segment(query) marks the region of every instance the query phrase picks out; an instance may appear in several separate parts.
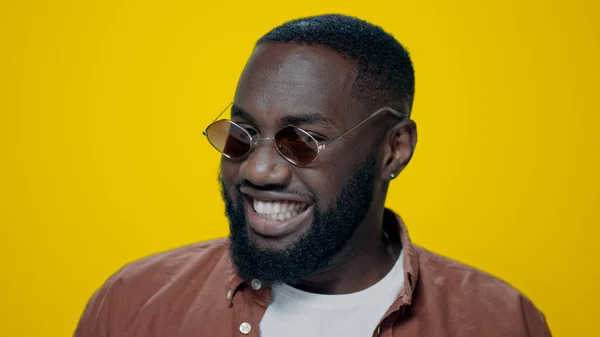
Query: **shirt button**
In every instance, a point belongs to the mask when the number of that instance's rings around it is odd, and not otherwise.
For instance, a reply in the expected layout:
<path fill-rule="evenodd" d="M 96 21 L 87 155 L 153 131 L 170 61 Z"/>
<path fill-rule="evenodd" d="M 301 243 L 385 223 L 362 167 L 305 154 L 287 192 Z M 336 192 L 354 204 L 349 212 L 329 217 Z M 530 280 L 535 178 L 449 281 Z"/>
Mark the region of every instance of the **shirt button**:
<path fill-rule="evenodd" d="M 239 329 L 242 334 L 246 335 L 250 333 L 251 329 L 251 325 L 249 324 L 250 323 L 244 322 L 240 324 Z"/>
<path fill-rule="evenodd" d="M 254 290 L 258 290 L 261 289 L 262 285 L 262 283 L 261 281 L 257 279 L 253 279 L 251 282 L 251 286 Z"/>

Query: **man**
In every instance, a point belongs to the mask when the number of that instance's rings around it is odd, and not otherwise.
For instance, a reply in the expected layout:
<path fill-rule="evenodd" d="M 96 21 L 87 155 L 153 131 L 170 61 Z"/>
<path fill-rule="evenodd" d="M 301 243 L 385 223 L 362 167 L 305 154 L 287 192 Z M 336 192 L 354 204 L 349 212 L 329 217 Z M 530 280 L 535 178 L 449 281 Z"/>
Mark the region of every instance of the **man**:
<path fill-rule="evenodd" d="M 550 336 L 544 317 L 524 296 L 510 286 L 482 272 L 434 254 L 412 244 L 402 220 L 384 205 L 389 184 L 410 161 L 417 141 L 416 125 L 410 118 L 414 89 L 413 67 L 407 52 L 395 39 L 380 28 L 355 18 L 338 15 L 323 15 L 288 22 L 266 34 L 258 42 L 240 78 L 233 103 L 229 108 L 231 120 L 218 116 L 205 132 L 208 140 L 222 155 L 220 180 L 231 232 L 230 238 L 183 247 L 134 262 L 113 275 L 91 299 L 74 334 L 78 337 L 195 336 L 385 336 Z"/>

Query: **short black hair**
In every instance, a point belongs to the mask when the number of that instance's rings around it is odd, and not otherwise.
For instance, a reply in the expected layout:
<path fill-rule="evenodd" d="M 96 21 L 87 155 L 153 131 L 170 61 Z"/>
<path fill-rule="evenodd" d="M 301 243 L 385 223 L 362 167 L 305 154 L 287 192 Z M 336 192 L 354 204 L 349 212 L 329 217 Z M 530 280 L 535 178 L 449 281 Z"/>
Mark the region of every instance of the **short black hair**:
<path fill-rule="evenodd" d="M 352 89 L 352 94 L 368 108 L 375 108 L 383 104 L 391 104 L 402 109 L 404 113 L 409 114 L 412 108 L 414 93 L 414 71 L 411 59 L 406 49 L 391 35 L 378 26 L 354 17 L 337 14 L 328 14 L 296 19 L 285 23 L 273 29 L 258 40 L 257 45 L 264 43 L 293 43 L 305 45 L 320 45 L 339 53 L 346 58 L 357 63 L 358 71 L 356 81 Z"/>

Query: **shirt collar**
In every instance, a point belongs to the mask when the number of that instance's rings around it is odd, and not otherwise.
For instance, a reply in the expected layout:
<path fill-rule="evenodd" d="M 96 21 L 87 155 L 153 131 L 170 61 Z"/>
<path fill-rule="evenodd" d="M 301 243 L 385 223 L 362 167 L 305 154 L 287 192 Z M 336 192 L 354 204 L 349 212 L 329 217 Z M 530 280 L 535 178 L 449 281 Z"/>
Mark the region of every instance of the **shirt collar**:
<path fill-rule="evenodd" d="M 411 242 L 406 226 L 400 216 L 391 210 L 386 208 L 384 211 L 383 223 L 383 227 L 391 239 L 393 238 L 400 241 L 404 255 L 403 259 L 404 269 L 404 283 L 401 289 L 397 300 L 389 311 L 398 310 L 402 305 L 411 305 L 414 289 L 418 278 L 419 264 L 418 257 L 415 246 Z M 241 278 L 236 271 L 229 257 L 228 276 L 228 283 L 229 287 L 227 293 L 228 306 L 232 306 L 234 296 L 242 286 L 249 282 Z"/>
<path fill-rule="evenodd" d="M 411 304 L 413 295 L 419 274 L 419 262 L 417 250 L 410 239 L 407 229 L 401 217 L 391 210 L 386 208 L 384 212 L 384 227 L 390 237 L 394 236 L 400 240 L 404 255 L 403 259 L 404 269 L 404 282 L 399 294 L 397 300 L 389 311 L 399 310 L 402 306 Z"/>

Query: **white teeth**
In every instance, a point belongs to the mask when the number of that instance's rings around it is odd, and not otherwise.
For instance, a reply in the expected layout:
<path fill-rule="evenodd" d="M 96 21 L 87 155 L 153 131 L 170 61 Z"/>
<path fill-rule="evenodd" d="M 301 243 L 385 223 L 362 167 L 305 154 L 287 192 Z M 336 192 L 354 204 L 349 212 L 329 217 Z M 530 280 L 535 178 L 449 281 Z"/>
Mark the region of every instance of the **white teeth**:
<path fill-rule="evenodd" d="M 300 213 L 304 211 L 308 205 L 304 203 L 289 201 L 259 201 L 255 199 L 253 201 L 253 207 L 256 212 L 262 217 L 268 220 L 273 220 L 280 221 L 289 219 L 296 216 Z"/>

